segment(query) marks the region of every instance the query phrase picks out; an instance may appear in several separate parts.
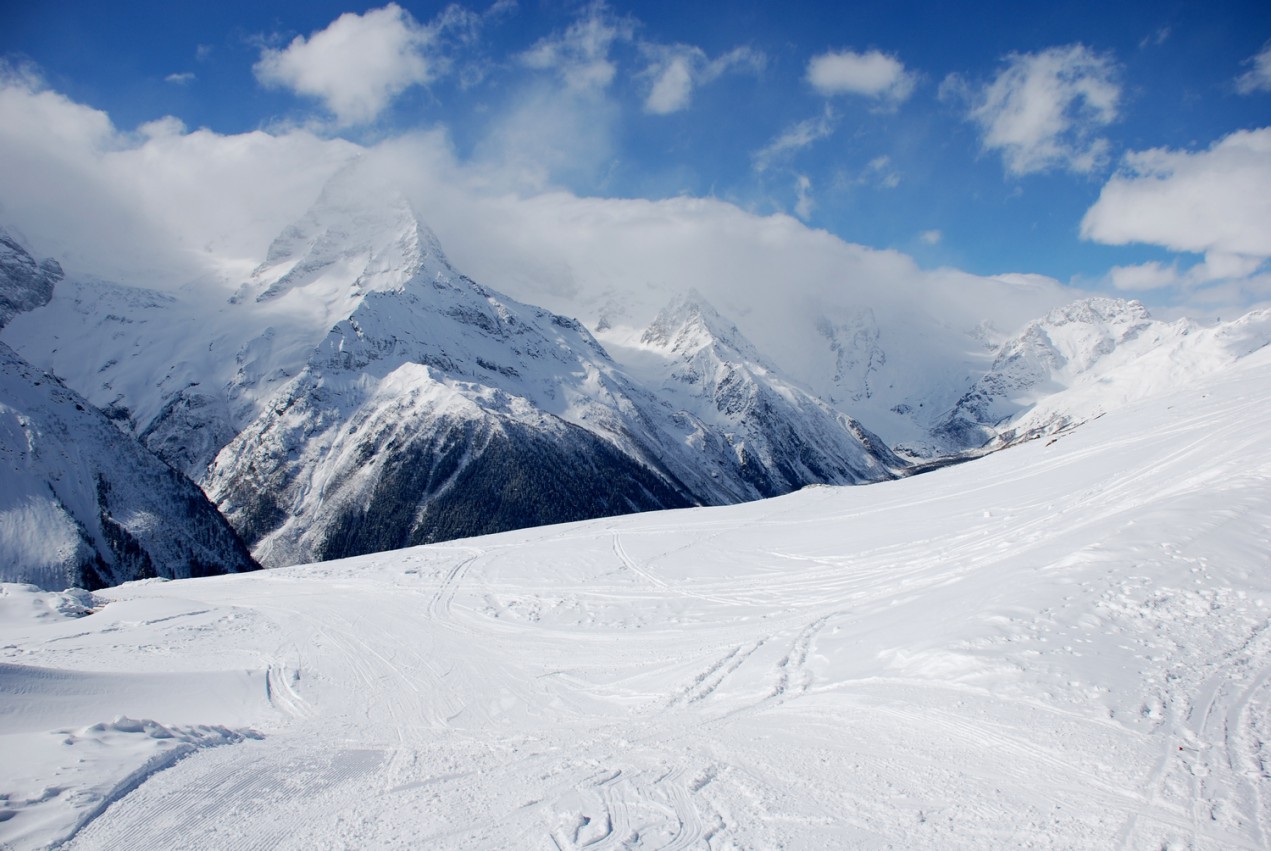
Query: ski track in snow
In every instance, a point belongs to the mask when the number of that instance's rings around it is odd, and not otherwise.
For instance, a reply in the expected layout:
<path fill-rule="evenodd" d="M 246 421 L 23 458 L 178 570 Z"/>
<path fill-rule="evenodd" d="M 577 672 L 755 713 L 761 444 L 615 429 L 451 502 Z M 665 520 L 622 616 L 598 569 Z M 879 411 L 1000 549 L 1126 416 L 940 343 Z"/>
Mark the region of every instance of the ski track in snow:
<path fill-rule="evenodd" d="M 12 710 L 0 708 L 0 740 L 42 743 L 22 689 L 44 688 L 85 725 L 112 718 L 111 679 L 34 678 L 37 667 L 117 677 L 120 696 L 145 674 L 226 677 L 246 690 L 192 708 L 153 689 L 136 698 L 159 724 L 221 724 L 251 733 L 228 746 L 183 749 L 129 785 L 130 761 L 104 759 L 88 780 L 122 792 L 77 810 L 55 760 L 0 771 L 0 844 L 34 848 L 67 837 L 69 849 L 430 847 L 445 848 L 1266 848 L 1271 836 L 1271 449 L 1261 434 L 1271 408 L 1271 357 L 1262 355 L 1202 387 L 1183 388 L 1069 432 L 917 478 L 853 489 L 813 488 L 779 499 L 722 509 L 694 509 L 551 527 L 253 575 L 122 586 L 97 595 L 110 603 L 86 619 L 0 620 L 0 662 L 33 674 L 4 679 Z M 44 770 L 45 800 L 21 785 Z"/>

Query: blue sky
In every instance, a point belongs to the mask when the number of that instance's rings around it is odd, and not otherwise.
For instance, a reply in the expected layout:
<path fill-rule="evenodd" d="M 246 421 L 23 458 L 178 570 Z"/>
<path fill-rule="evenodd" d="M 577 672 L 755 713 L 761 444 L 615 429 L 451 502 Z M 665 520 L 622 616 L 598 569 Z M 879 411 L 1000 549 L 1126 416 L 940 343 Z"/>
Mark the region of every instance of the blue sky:
<path fill-rule="evenodd" d="M 1029 271 L 1098 290 L 1123 290 L 1153 303 L 1264 301 L 1270 297 L 1271 215 L 1259 189 L 1271 187 L 1271 111 L 1271 6 L 1264 2 L 1184 3 L 644 3 L 502 2 L 490 5 L 299 3 L 9 3 L 0 35 L 8 86 L 105 113 L 113 127 L 108 149 L 146 144 L 137 129 L 168 115 L 178 119 L 180 135 L 205 127 L 223 141 L 254 131 L 375 147 L 420 130 L 439 133 L 457 164 L 484 174 L 484 185 L 526 196 L 558 189 L 584 197 L 661 199 L 685 196 L 719 199 L 760 215 L 783 212 L 853 243 L 905 252 L 926 268 L 947 265 L 981 275 Z M 0 215 L 23 225 L 16 189 Z"/>

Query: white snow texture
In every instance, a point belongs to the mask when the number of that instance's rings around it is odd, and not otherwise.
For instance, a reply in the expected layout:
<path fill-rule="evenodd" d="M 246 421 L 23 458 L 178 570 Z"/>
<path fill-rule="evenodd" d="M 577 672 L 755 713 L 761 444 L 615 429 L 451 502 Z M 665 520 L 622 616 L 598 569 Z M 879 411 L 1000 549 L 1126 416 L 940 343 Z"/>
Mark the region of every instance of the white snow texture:
<path fill-rule="evenodd" d="M 18 848 L 372 847 L 515 848 L 1265 848 L 1271 839 L 1271 449 L 1263 427 L 1271 413 L 1271 349 L 1261 340 L 1200 380 L 1177 380 L 1080 427 L 925 475 L 861 487 L 819 487 L 743 505 L 653 513 L 509 533 L 314 565 L 203 579 L 132 584 L 73 598 L 6 584 L 0 603 L 0 844 Z"/>

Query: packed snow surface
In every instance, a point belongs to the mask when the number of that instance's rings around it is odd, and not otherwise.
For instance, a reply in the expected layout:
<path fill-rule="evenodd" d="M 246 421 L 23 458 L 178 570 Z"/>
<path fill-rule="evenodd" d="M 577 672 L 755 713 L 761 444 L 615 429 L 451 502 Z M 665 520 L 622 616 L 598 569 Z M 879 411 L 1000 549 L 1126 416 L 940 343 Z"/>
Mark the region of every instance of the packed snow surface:
<path fill-rule="evenodd" d="M 1271 449 L 1271 349 L 1263 349 L 1189 386 L 1172 388 L 1064 433 L 919 477 L 854 488 L 813 487 L 785 497 L 723 508 L 663 512 L 524 531 L 258 574 L 126 585 L 87 596 L 3 585 L 0 624 L 0 844 L 27 849 L 69 838 L 68 848 L 288 847 L 597 848 L 1265 848 L 1271 841 Z"/>

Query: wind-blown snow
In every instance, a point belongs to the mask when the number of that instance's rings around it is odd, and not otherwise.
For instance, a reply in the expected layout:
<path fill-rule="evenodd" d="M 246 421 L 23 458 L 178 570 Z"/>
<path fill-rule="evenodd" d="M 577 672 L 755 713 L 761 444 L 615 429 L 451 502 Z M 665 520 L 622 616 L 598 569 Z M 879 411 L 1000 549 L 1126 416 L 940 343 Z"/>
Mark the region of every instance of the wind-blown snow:
<path fill-rule="evenodd" d="M 777 499 L 528 530 L 267 573 L 121 586 L 93 595 L 94 615 L 61 618 L 51 595 L 4 585 L 5 596 L 30 603 L 0 606 L 0 751 L 21 756 L 0 763 L 0 843 L 32 848 L 74 834 L 68 847 L 549 847 L 1264 848 L 1271 840 L 1271 452 L 1271 348 L 1246 354 L 1199 381 L 1151 394 L 1082 427 L 928 475 L 856 488 L 812 488 Z"/>

